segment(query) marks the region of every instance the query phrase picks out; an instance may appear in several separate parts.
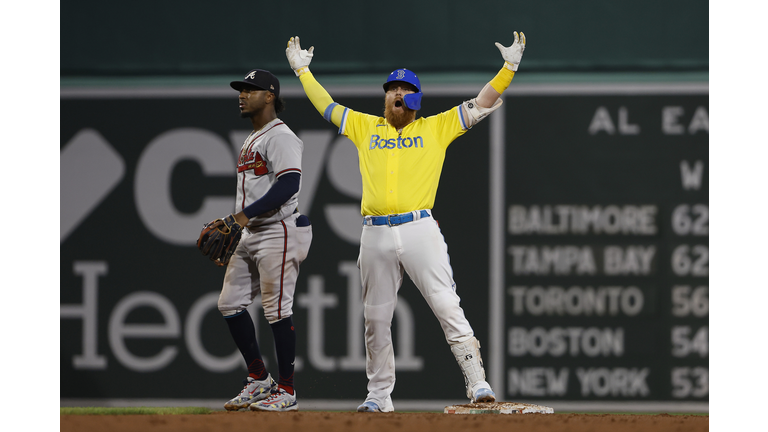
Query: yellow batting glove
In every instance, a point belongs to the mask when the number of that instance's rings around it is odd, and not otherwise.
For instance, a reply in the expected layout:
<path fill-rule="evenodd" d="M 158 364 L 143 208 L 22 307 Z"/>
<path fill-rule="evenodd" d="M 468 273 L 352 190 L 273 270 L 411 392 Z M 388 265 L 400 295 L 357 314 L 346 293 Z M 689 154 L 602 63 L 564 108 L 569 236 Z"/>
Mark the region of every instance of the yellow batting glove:
<path fill-rule="evenodd" d="M 518 36 L 518 32 L 514 32 L 514 43 L 509 47 L 505 47 L 501 44 L 497 42 L 495 44 L 500 51 L 505 61 L 505 67 L 512 71 L 517 71 L 520 62 L 525 48 L 526 40 L 524 33 L 522 31 Z"/>
<path fill-rule="evenodd" d="M 310 47 L 309 50 L 302 50 L 300 44 L 300 40 L 298 36 L 290 38 L 287 45 L 286 52 L 286 56 L 293 71 L 298 76 L 308 71 L 308 67 L 312 59 L 314 47 Z"/>

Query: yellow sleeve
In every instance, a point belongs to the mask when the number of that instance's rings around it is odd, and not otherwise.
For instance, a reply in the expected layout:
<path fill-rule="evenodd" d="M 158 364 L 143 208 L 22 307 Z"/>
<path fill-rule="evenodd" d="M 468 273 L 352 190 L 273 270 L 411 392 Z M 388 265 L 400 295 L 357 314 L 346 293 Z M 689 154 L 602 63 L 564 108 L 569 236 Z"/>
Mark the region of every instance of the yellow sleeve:
<path fill-rule="evenodd" d="M 426 122 L 430 127 L 440 146 L 445 148 L 457 138 L 465 133 L 469 128 L 465 126 L 460 107 L 463 105 L 458 105 L 449 110 L 426 118 Z"/>
<path fill-rule="evenodd" d="M 312 103 L 321 115 L 328 121 L 340 128 L 342 117 L 345 107 L 334 102 L 332 98 L 324 88 L 319 83 L 314 77 L 312 73 L 307 70 L 299 76 L 305 92 Z"/>

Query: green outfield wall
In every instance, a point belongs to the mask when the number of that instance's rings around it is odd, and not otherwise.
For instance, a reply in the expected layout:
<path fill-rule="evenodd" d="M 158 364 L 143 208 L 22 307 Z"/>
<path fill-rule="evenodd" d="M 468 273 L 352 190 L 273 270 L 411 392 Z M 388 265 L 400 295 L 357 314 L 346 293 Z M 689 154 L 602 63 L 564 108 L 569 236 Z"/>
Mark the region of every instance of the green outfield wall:
<path fill-rule="evenodd" d="M 702 0 L 674 0 L 616 1 L 609 0 L 487 1 L 432 0 L 401 3 L 342 1 L 183 1 L 161 1 L 106 2 L 87 0 L 61 3 L 61 76 L 110 76 L 242 74 L 255 67 L 290 74 L 284 53 L 288 38 L 299 34 L 305 48 L 316 46 L 313 71 L 338 74 L 367 74 L 407 67 L 419 73 L 488 71 L 499 67 L 502 61 L 494 41 L 507 46 L 513 42 L 513 31 L 524 31 L 529 42 L 523 62 L 526 71 L 672 71 L 709 70 L 708 30 L 709 2 Z"/>
<path fill-rule="evenodd" d="M 707 84 L 512 85 L 501 109 L 449 146 L 434 211 L 447 242 L 461 303 L 480 341 L 488 375 L 501 400 L 551 403 L 577 401 L 594 403 L 593 409 L 613 403 L 692 403 L 706 411 L 708 390 L 708 173 L 709 105 Z M 239 116 L 236 94 L 225 81 L 215 88 L 83 88 L 61 92 L 60 380 L 62 400 L 133 400 L 156 399 L 225 401 L 237 394 L 246 370 L 215 305 L 224 272 L 201 255 L 194 245 L 203 223 L 232 211 L 235 191 L 235 155 L 251 126 Z M 300 210 L 311 218 L 315 236 L 307 261 L 302 265 L 294 306 L 298 357 L 295 384 L 302 399 L 363 401 L 366 393 L 365 358 L 358 268 L 360 179 L 354 146 L 316 112 L 297 85 L 285 84 L 286 111 L 281 116 L 305 144 Z M 406 276 L 393 325 L 397 370 L 394 400 L 463 402 L 463 379 L 438 324 L 410 280 Z M 380 84 L 327 87 L 338 102 L 364 112 L 379 113 L 382 105 Z M 423 83 L 431 88 L 419 115 L 432 115 L 476 94 L 478 89 Z M 271 332 L 257 305 L 253 309 L 268 369 L 276 374 Z"/>

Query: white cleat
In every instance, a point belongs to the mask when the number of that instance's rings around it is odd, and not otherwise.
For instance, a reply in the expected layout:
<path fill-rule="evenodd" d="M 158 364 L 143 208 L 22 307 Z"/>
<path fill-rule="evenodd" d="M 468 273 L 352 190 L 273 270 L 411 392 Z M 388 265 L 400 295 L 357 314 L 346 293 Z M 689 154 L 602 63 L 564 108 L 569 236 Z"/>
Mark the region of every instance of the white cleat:
<path fill-rule="evenodd" d="M 250 406 L 250 411 L 277 411 L 281 412 L 286 411 L 298 411 L 298 405 L 295 390 L 293 395 L 290 394 L 282 388 L 276 388 L 268 398 L 252 404 Z"/>
<path fill-rule="evenodd" d="M 270 397 L 272 389 L 277 385 L 269 374 L 268 377 L 264 380 L 259 381 L 249 376 L 246 380 L 243 381 L 244 387 L 240 394 L 223 405 L 227 411 L 238 411 L 236 410 L 247 408 L 253 403 Z"/>
<path fill-rule="evenodd" d="M 473 397 L 470 403 L 488 403 L 496 401 L 495 397 L 495 393 L 488 387 L 481 387 L 473 392 Z"/>
<path fill-rule="evenodd" d="M 394 407 L 391 401 L 391 397 L 387 397 L 383 407 L 381 407 L 375 402 L 368 400 L 366 401 L 357 408 L 357 412 L 379 413 L 384 412 L 394 412 Z"/>

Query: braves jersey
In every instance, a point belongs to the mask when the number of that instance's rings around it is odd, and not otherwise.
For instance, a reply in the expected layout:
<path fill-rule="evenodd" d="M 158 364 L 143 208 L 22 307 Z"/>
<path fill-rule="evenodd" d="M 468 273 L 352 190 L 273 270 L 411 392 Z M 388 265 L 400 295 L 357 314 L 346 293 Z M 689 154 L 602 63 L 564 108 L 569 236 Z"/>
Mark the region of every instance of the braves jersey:
<path fill-rule="evenodd" d="M 237 161 L 237 193 L 235 207 L 235 212 L 239 212 L 263 196 L 282 175 L 293 172 L 301 174 L 303 143 L 293 132 L 290 128 L 277 118 L 264 125 L 259 131 L 254 131 L 246 138 Z M 250 219 L 249 226 L 258 226 L 280 221 L 291 215 L 297 209 L 299 191 L 279 208 Z"/>
<path fill-rule="evenodd" d="M 468 129 L 464 123 L 460 105 L 449 110 L 433 116 L 419 118 L 406 126 L 399 132 L 383 118 L 346 109 L 342 118 L 339 133 L 348 137 L 357 146 L 363 187 L 361 210 L 362 215 L 386 215 L 433 208 L 447 146 Z"/>

